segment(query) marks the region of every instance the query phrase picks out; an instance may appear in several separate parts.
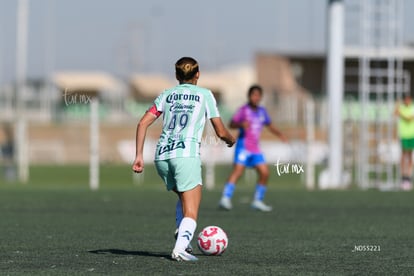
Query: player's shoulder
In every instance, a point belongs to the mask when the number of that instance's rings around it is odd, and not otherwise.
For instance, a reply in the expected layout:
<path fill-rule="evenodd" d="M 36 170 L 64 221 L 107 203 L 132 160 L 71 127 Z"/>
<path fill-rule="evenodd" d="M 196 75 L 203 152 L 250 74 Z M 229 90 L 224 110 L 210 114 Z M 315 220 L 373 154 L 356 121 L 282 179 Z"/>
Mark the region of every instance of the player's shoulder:
<path fill-rule="evenodd" d="M 161 100 L 166 99 L 168 101 L 169 98 L 173 96 L 173 94 L 180 93 L 181 90 L 182 92 L 182 88 L 178 85 L 171 87 L 165 89 L 161 92 L 157 98 Z"/>
<path fill-rule="evenodd" d="M 170 98 L 172 94 L 174 94 L 177 90 L 177 86 L 175 86 L 173 87 L 167 88 L 162 91 L 156 98 L 154 101 L 154 102 L 157 106 L 164 103 L 169 101 L 168 99 Z"/>
<path fill-rule="evenodd" d="M 260 112 L 264 112 L 267 113 L 267 108 L 264 106 L 260 105 L 259 107 L 258 105 L 258 108 Z"/>
<path fill-rule="evenodd" d="M 245 103 L 247 104 L 244 104 L 240 106 L 236 109 L 236 113 L 239 114 L 246 114 L 250 108 L 249 104 Z"/>
<path fill-rule="evenodd" d="M 158 100 L 162 99 L 166 97 L 170 94 L 173 93 L 174 89 L 175 88 L 168 88 L 164 89 L 164 90 L 160 92 L 156 98 L 156 100 Z"/>
<path fill-rule="evenodd" d="M 195 85 L 194 84 L 194 88 L 196 92 L 207 95 L 213 95 L 212 91 L 209 89 L 201 86 Z"/>
<path fill-rule="evenodd" d="M 240 106 L 239 106 L 238 110 L 246 110 L 250 108 L 249 104 L 247 103 L 245 104 L 244 104 Z"/>
<path fill-rule="evenodd" d="M 161 95 L 167 95 L 171 94 L 175 92 L 179 89 L 178 86 L 172 86 L 174 87 L 170 87 L 165 89 L 161 92 Z"/>
<path fill-rule="evenodd" d="M 181 91 L 185 93 L 189 93 L 187 92 L 190 91 L 190 93 L 194 93 L 208 95 L 213 94 L 211 90 L 204 87 L 192 84 L 180 84 L 182 85 L 178 85 L 169 89 L 167 89 L 168 93 L 180 92 Z"/>

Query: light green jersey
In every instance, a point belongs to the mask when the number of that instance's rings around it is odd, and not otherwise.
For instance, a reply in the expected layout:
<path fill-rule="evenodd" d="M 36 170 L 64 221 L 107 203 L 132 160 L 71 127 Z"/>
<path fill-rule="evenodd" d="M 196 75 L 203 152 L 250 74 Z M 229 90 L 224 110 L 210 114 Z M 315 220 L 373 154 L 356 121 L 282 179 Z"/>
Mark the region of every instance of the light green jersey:
<path fill-rule="evenodd" d="M 156 98 L 154 103 L 158 111 L 162 112 L 163 116 L 163 125 L 162 132 L 157 145 L 155 155 L 155 160 L 164 160 L 182 157 L 198 157 L 200 154 L 200 148 L 201 140 L 206 120 L 212 118 L 220 116 L 214 96 L 210 90 L 190 84 L 181 84 L 166 90 Z"/>
<path fill-rule="evenodd" d="M 398 130 L 400 138 L 405 139 L 409 139 L 414 138 L 414 120 L 407 120 L 403 118 L 399 118 L 398 126 Z M 405 117 L 410 117 L 414 116 L 414 105 L 408 105 L 402 104 L 398 107 L 401 115 Z"/>

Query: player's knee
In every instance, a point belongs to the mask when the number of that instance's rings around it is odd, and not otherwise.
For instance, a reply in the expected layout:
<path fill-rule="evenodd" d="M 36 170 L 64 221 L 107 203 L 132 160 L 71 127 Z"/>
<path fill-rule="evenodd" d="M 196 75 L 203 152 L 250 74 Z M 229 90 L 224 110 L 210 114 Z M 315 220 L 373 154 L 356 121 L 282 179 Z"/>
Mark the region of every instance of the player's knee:
<path fill-rule="evenodd" d="M 259 171 L 259 178 L 264 181 L 267 181 L 269 177 L 269 172 L 266 168 L 266 170 L 263 170 Z"/>

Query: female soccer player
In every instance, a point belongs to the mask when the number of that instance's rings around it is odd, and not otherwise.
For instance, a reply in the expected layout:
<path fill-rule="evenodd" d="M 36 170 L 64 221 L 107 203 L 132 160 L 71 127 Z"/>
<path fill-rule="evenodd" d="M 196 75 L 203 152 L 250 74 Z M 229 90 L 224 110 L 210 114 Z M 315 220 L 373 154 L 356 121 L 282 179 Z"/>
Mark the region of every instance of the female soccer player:
<path fill-rule="evenodd" d="M 163 128 L 155 151 L 155 163 L 158 173 L 165 183 L 167 190 L 173 190 L 178 196 L 178 201 L 176 207 L 176 219 L 178 230 L 175 246 L 172 252 L 172 258 L 178 261 L 197 261 L 197 258 L 186 251 L 188 249 L 196 228 L 196 224 L 201 197 L 202 178 L 201 173 L 200 145 L 206 118 L 210 120 L 217 135 L 230 147 L 235 143 L 235 139 L 224 126 L 221 119 L 217 108 L 215 99 L 211 91 L 196 85 L 200 75 L 197 61 L 190 57 L 184 57 L 175 62 L 176 78 L 180 83 L 176 86 L 166 90 L 156 98 L 153 105 L 141 119 L 137 126 L 136 139 L 136 157 L 132 167 L 134 172 L 139 173 L 144 170 L 143 149 L 147 129 L 162 113 L 163 117 Z"/>
<path fill-rule="evenodd" d="M 235 189 L 235 185 L 246 167 L 254 167 L 259 175 L 253 201 L 251 207 L 261 211 L 271 211 L 272 207 L 265 204 L 263 200 L 266 191 L 269 171 L 262 153 L 259 147 L 259 142 L 261 133 L 263 126 L 267 126 L 270 131 L 284 141 L 288 141 L 285 137 L 271 122 L 271 120 L 265 108 L 259 105 L 262 98 L 262 88 L 258 85 L 252 85 L 248 91 L 248 103 L 242 106 L 233 117 L 230 123 L 230 128 L 238 128 L 240 132 L 236 145 L 233 170 L 230 175 L 227 182 L 224 187 L 223 193 L 219 205 L 222 208 L 228 210 L 232 209 L 232 204 L 231 199 Z"/>
<path fill-rule="evenodd" d="M 400 168 L 402 178 L 401 181 L 401 188 L 404 190 L 412 190 L 412 166 L 413 168 L 412 152 L 414 148 L 414 107 L 410 94 L 406 93 L 408 94 L 404 95 L 403 102 L 396 107 L 395 114 L 399 117 L 398 124 L 398 132 L 401 143 L 401 147 L 402 151 L 401 155 Z"/>

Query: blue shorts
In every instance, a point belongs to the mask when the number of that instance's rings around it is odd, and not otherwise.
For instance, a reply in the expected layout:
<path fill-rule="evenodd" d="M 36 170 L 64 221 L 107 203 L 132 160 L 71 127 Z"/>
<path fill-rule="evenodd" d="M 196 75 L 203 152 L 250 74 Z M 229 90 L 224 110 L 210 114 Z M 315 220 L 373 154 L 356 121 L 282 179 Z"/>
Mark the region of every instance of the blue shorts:
<path fill-rule="evenodd" d="M 234 159 L 234 163 L 243 165 L 246 167 L 254 167 L 261 164 L 265 163 L 264 155 L 261 153 L 252 153 L 241 147 L 240 148 L 236 148 Z"/>
<path fill-rule="evenodd" d="M 181 192 L 187 191 L 193 189 L 198 185 L 202 185 L 202 174 L 201 161 L 199 157 L 184 157 L 182 158 L 176 158 L 165 160 L 159 160 L 155 161 L 156 168 L 158 173 L 163 180 L 166 186 L 167 190 L 175 190 Z"/>

